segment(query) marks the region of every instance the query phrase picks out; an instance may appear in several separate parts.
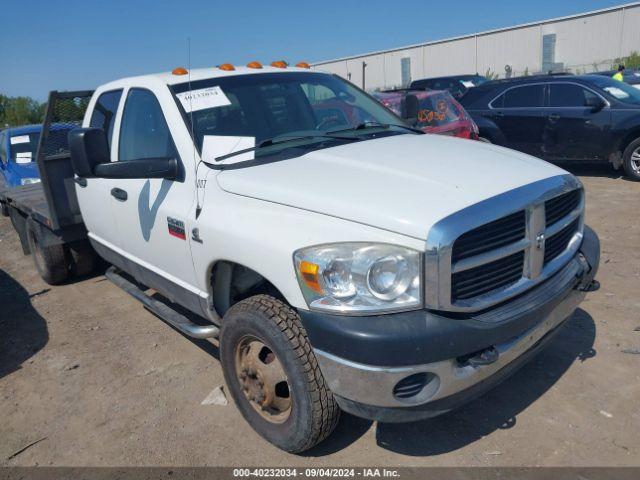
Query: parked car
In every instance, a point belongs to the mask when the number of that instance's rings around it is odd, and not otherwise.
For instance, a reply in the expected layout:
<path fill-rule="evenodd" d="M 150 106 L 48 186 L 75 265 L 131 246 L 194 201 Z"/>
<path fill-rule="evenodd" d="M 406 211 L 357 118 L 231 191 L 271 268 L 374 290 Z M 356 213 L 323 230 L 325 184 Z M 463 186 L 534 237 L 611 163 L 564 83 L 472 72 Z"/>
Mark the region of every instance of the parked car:
<path fill-rule="evenodd" d="M 337 76 L 287 66 L 263 67 L 253 62 L 247 68 L 232 65 L 135 77 L 111 82 L 96 89 L 88 105 L 82 128 L 70 132 L 70 157 L 46 163 L 42 198 L 28 199 L 11 189 L 0 195 L 21 238 L 48 281 L 63 282 L 76 266 L 82 234 L 109 264 L 107 277 L 176 329 L 195 338 L 219 337 L 220 358 L 228 391 L 244 418 L 261 436 L 286 451 L 299 452 L 310 448 L 331 434 L 342 410 L 361 417 L 388 422 L 410 421 L 442 414 L 483 393 L 522 365 L 552 339 L 589 291 L 594 289 L 600 249 L 597 235 L 584 224 L 585 195 L 580 181 L 562 169 L 512 150 L 425 133 L 412 127 L 362 91 Z M 343 102 L 358 112 L 346 127 L 329 123 L 312 106 Z M 38 217 L 25 202 L 46 203 Z M 57 109 L 54 91 L 48 109 Z"/>
<path fill-rule="evenodd" d="M 35 160 L 36 152 L 43 125 L 37 124 L 5 129 L 0 132 L 0 172 L 4 179 L 5 184 L 9 187 L 36 183 L 40 183 L 40 174 Z M 54 124 L 50 128 L 50 135 L 53 139 L 49 144 L 64 149 L 67 142 L 67 135 L 74 125 Z"/>
<path fill-rule="evenodd" d="M 584 159 L 610 161 L 616 169 L 623 167 L 627 175 L 634 180 L 640 180 L 640 90 L 618 81 L 601 75 L 567 76 L 546 75 L 488 82 L 468 92 L 460 101 L 478 125 L 481 139 L 527 153 L 548 160 Z"/>
<path fill-rule="evenodd" d="M 623 81 L 628 84 L 640 89 L 640 70 L 626 69 L 623 74 Z M 612 78 L 614 74 L 616 74 L 618 70 L 609 70 L 611 71 L 594 72 L 591 74 L 604 76 Z"/>
<path fill-rule="evenodd" d="M 397 115 L 409 121 L 416 127 L 427 133 L 439 134 L 478 140 L 478 129 L 474 122 L 464 109 L 451 95 L 448 91 L 423 91 L 407 89 L 401 90 L 391 90 L 372 94 L 378 101 L 391 110 Z M 414 102 L 418 105 L 414 113 L 408 113 L 407 102 Z"/>
<path fill-rule="evenodd" d="M 465 94 L 469 89 L 480 85 L 486 82 L 487 78 L 478 74 L 469 74 L 465 75 L 460 75 L 440 77 L 422 79 L 416 80 L 411 83 L 409 88 L 415 89 L 448 90 L 455 98 L 459 98 Z"/>

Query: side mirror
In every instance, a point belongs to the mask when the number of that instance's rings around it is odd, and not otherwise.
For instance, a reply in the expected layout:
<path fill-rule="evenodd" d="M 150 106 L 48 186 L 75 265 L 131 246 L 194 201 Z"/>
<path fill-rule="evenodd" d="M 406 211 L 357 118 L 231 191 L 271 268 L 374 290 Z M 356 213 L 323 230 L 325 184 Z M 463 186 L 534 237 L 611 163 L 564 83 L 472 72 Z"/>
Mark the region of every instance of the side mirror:
<path fill-rule="evenodd" d="M 592 97 L 587 98 L 586 102 L 586 106 L 590 108 L 592 113 L 596 113 L 602 110 L 606 105 L 605 101 L 599 97 L 594 96 Z"/>
<path fill-rule="evenodd" d="M 406 120 L 409 123 L 413 125 L 417 123 L 419 107 L 419 102 L 417 96 L 412 94 L 408 94 L 404 100 L 404 107 L 402 110 L 402 118 Z"/>
<path fill-rule="evenodd" d="M 103 178 L 126 179 L 138 179 L 159 178 L 171 180 L 176 180 L 179 176 L 179 164 L 177 158 L 148 158 L 140 159 L 96 164 L 94 170 L 95 177 Z"/>
<path fill-rule="evenodd" d="M 70 131 L 68 135 L 71 163 L 75 174 L 79 177 L 89 178 L 94 176 L 94 169 L 96 165 L 103 163 L 110 162 L 110 157 L 109 148 L 105 132 L 101 129 L 97 128 L 77 128 Z"/>

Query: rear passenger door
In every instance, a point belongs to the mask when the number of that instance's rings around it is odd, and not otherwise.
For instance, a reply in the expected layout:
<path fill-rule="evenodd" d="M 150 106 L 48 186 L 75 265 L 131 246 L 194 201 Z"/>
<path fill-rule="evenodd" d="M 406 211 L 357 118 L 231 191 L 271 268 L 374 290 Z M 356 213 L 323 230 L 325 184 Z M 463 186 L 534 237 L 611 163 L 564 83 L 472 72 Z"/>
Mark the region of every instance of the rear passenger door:
<path fill-rule="evenodd" d="M 489 103 L 490 109 L 487 115 L 497 126 L 503 135 L 506 147 L 536 156 L 541 156 L 542 152 L 543 134 L 545 120 L 542 111 L 545 99 L 545 86 L 542 82 L 537 84 L 522 85 L 510 87 Z"/>
<path fill-rule="evenodd" d="M 88 178 L 76 183 L 76 191 L 83 220 L 92 239 L 101 243 L 108 247 L 116 246 L 120 241 L 120 237 L 115 219 L 110 208 L 110 193 L 113 183 L 113 179 L 99 178 Z M 91 112 L 89 127 L 102 128 L 105 131 L 110 149 L 113 142 L 114 125 L 123 91 L 121 89 L 100 93 Z"/>
<path fill-rule="evenodd" d="M 593 101 L 601 98 L 597 93 L 576 83 L 549 83 L 549 104 L 544 110 L 545 123 L 543 139 L 543 156 L 549 159 L 603 159 L 611 145 L 610 138 L 611 111 L 608 106 L 596 111 L 589 105 L 593 105 Z"/>

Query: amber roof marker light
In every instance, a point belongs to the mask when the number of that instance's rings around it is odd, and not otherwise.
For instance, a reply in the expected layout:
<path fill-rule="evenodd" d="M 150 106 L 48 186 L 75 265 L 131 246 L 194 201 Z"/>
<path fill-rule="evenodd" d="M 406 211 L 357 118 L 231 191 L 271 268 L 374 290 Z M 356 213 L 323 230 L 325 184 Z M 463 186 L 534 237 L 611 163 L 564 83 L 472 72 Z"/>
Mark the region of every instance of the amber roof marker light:
<path fill-rule="evenodd" d="M 256 61 L 251 61 L 253 62 L 250 62 L 246 65 L 248 68 L 259 69 L 263 68 L 262 64 L 260 62 Z"/>
<path fill-rule="evenodd" d="M 187 69 L 186 69 L 182 67 L 177 67 L 172 70 L 172 74 L 175 75 L 185 75 L 188 73 Z"/>
<path fill-rule="evenodd" d="M 309 64 L 306 62 L 298 62 L 295 66 L 299 68 L 310 69 L 310 64 Z"/>
<path fill-rule="evenodd" d="M 289 65 L 288 64 L 287 62 L 283 60 L 278 60 L 280 61 L 273 61 L 271 64 L 272 67 L 281 68 L 285 68 Z"/>
<path fill-rule="evenodd" d="M 232 64 L 226 63 L 225 63 L 218 66 L 219 69 L 225 71 L 234 71 L 235 69 L 235 68 Z"/>

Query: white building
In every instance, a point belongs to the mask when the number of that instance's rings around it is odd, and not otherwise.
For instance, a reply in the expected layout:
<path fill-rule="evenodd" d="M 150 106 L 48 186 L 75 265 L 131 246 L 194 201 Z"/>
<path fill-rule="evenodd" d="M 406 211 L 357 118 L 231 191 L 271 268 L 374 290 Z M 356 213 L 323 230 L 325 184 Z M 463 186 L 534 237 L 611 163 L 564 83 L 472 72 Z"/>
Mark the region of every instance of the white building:
<path fill-rule="evenodd" d="M 367 90 L 405 86 L 412 80 L 437 76 L 474 73 L 485 74 L 489 71 L 504 78 L 507 65 L 514 76 L 529 73 L 564 70 L 580 73 L 611 69 L 617 58 L 625 57 L 633 51 L 640 51 L 640 1 L 590 12 L 420 44 L 315 63 L 312 68 L 337 74 L 360 86 L 364 85 Z"/>

